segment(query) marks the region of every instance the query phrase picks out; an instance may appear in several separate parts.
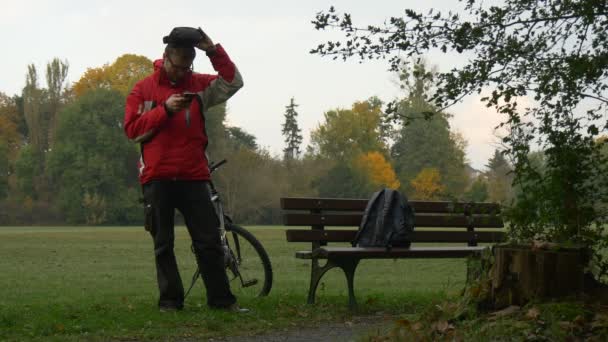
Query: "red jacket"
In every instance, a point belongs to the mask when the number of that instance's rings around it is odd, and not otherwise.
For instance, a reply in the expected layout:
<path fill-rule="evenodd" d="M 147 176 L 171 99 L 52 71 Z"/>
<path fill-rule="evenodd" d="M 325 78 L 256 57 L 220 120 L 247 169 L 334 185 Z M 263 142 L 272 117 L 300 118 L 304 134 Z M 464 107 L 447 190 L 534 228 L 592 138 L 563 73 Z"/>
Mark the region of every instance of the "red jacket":
<path fill-rule="evenodd" d="M 162 66 L 162 59 L 154 62 L 155 72 L 137 83 L 127 97 L 124 122 L 124 128 L 128 138 L 142 144 L 142 154 L 138 165 L 140 183 L 144 184 L 152 180 L 208 180 L 210 175 L 205 150 L 208 140 L 205 129 L 204 114 L 208 108 L 228 100 L 243 84 L 241 75 L 222 47 L 218 44 L 215 54 L 210 57 L 211 62 L 218 75 L 189 73 L 182 82 L 175 85 L 170 83 Z M 164 102 L 173 94 L 182 93 L 185 91 L 196 92 L 198 99 L 193 100 L 189 109 L 176 113 L 169 117 L 164 108 Z"/>

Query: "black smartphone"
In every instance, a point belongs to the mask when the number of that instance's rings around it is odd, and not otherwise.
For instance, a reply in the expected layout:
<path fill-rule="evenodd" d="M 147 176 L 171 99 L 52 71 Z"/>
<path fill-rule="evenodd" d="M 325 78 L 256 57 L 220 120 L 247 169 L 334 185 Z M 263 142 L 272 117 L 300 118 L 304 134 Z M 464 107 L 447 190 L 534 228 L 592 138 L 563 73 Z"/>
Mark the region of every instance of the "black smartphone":
<path fill-rule="evenodd" d="M 185 92 L 181 94 L 181 95 L 189 101 L 192 101 L 193 99 L 197 94 L 192 92 Z"/>

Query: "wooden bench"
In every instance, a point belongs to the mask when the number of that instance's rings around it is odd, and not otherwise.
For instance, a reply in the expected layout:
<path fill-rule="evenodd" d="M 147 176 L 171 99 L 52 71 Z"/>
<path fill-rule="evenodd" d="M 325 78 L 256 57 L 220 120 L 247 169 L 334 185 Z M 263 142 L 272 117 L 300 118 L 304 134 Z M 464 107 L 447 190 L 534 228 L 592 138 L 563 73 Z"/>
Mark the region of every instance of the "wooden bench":
<path fill-rule="evenodd" d="M 311 229 L 287 229 L 286 234 L 287 242 L 308 242 L 312 244 L 310 250 L 296 252 L 296 258 L 312 260 L 310 285 L 308 295 L 308 304 L 314 304 L 316 290 L 320 280 L 327 271 L 335 267 L 341 268 L 346 276 L 349 294 L 349 304 L 351 308 L 356 306 L 354 291 L 354 277 L 356 268 L 361 259 L 435 258 L 464 258 L 479 253 L 486 248 L 477 243 L 495 243 L 503 240 L 505 234 L 500 231 L 476 231 L 475 228 L 504 228 L 500 214 L 500 205 L 493 203 L 469 203 L 409 201 L 415 211 L 415 229 L 411 236 L 412 246 L 408 248 L 394 248 L 390 249 L 371 247 L 327 247 L 328 242 L 351 242 L 355 236 L 367 203 L 367 199 L 299 198 L 280 198 L 282 213 L 285 226 L 307 226 Z M 462 246 L 416 246 L 416 243 L 462 243 Z M 326 229 L 326 227 L 351 227 L 351 229 Z M 319 265 L 319 259 L 328 259 L 324 266 Z M 426 227 L 435 229 L 431 230 L 418 229 Z"/>

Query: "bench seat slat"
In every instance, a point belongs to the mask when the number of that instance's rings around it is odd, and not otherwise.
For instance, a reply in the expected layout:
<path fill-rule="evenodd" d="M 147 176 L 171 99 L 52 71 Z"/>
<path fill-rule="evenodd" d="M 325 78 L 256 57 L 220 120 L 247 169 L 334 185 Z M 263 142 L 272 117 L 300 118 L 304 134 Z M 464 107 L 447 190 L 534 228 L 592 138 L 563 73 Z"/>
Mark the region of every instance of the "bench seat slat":
<path fill-rule="evenodd" d="M 367 204 L 367 199 L 348 199 L 326 198 L 280 198 L 281 208 L 285 210 L 311 210 L 313 209 L 335 211 L 364 211 Z M 444 201 L 408 201 L 416 212 L 425 213 L 464 213 L 466 209 L 474 214 L 496 214 L 500 213 L 500 206 L 495 203 L 459 203 Z"/>
<path fill-rule="evenodd" d="M 470 232 L 428 231 L 414 231 L 410 238 L 412 242 L 460 242 L 465 243 L 474 240 L 478 242 L 496 242 L 503 241 L 505 234 L 502 232 Z M 357 231 L 353 230 L 303 230 L 286 230 L 287 242 L 351 242 L 355 237 Z"/>
<path fill-rule="evenodd" d="M 469 218 L 464 216 L 444 215 L 434 215 L 416 214 L 414 219 L 416 227 L 434 227 L 457 228 L 465 228 L 471 224 L 476 228 L 503 228 L 502 218 L 495 216 L 474 216 L 471 218 L 472 222 L 469 222 Z M 359 226 L 362 219 L 362 214 L 320 214 L 298 213 L 289 213 L 283 215 L 283 221 L 285 225 L 292 226 L 310 226 L 314 225 L 333 226 Z"/>
<path fill-rule="evenodd" d="M 318 248 L 312 251 L 302 251 L 296 252 L 296 258 L 305 259 L 319 258 L 321 259 L 341 257 L 372 259 L 412 258 L 462 258 L 482 251 L 488 247 L 478 246 L 480 247 L 422 247 L 400 248 L 393 248 L 388 252 L 386 248 L 378 247 L 368 247 L 364 248 L 352 247 L 324 247 Z"/>

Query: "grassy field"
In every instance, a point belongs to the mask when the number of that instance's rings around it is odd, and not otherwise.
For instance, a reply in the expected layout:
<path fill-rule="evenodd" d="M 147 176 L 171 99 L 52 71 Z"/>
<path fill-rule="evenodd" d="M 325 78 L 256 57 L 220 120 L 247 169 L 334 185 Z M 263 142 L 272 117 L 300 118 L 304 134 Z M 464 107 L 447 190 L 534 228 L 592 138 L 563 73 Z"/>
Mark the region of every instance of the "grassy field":
<path fill-rule="evenodd" d="M 347 309 L 347 292 L 344 276 L 339 269 L 328 272 L 320 286 L 316 306 L 305 305 L 309 276 L 310 262 L 294 259 L 294 252 L 299 249 L 309 249 L 309 244 L 286 243 L 283 227 L 247 226 L 260 240 L 268 251 L 273 265 L 275 280 L 270 296 L 263 298 L 239 297 L 240 304 L 253 310 L 250 314 L 240 315 L 208 310 L 204 304 L 203 283 L 197 285 L 186 301 L 185 310 L 175 313 L 159 313 L 156 307 L 157 294 L 151 237 L 142 228 L 136 227 L 0 227 L 0 340 L 155 340 L 172 340 L 258 333 L 265 331 L 315 324 L 319 322 L 344 320 L 354 315 L 415 313 L 459 291 L 462 287 L 466 271 L 465 260 L 362 260 L 355 281 L 355 288 L 361 308 L 356 314 Z M 176 229 L 176 252 L 183 281 L 188 285 L 195 266 L 189 246 L 189 237 L 184 227 Z"/>

